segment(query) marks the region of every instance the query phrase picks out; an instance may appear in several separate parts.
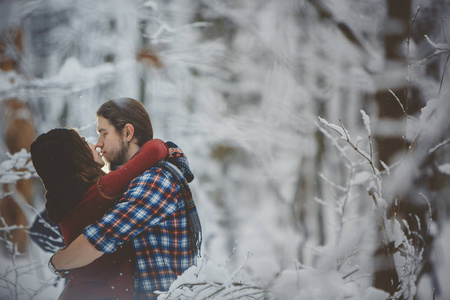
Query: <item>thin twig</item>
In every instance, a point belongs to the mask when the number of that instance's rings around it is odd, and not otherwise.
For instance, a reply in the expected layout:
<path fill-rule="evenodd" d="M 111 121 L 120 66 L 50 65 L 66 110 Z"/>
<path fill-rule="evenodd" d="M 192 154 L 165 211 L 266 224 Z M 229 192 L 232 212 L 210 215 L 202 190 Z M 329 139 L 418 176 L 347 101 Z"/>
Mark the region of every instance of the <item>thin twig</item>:
<path fill-rule="evenodd" d="M 419 12 L 421 7 L 419 5 L 413 18 L 411 21 L 408 31 L 407 39 L 406 44 L 407 42 L 407 52 L 406 56 L 407 70 L 406 69 L 407 75 L 407 80 L 405 89 L 405 101 L 407 109 L 408 109 L 409 86 L 409 59 L 410 45 L 410 41 L 412 29 L 414 23 Z M 403 111 L 405 116 L 407 116 L 407 114 L 405 110 L 404 111 L 403 107 L 402 105 L 402 109 Z"/>
<path fill-rule="evenodd" d="M 442 74 L 440 82 L 439 93 L 438 92 L 439 96 L 440 96 L 443 83 L 444 79 L 444 78 L 448 64 L 450 57 L 450 50 L 446 60 Z"/>
<path fill-rule="evenodd" d="M 450 143 L 450 139 L 446 139 L 446 140 L 440 143 L 431 149 L 429 150 L 429 154 L 431 154 L 435 152 L 442 147 Z"/>
<path fill-rule="evenodd" d="M 409 148 L 408 155 L 408 156 L 411 155 L 417 144 L 422 135 L 423 135 L 424 129 L 422 129 L 416 136 Z M 450 58 L 450 51 L 447 57 L 443 72 L 441 78 L 440 82 L 440 86 L 438 96 L 439 94 L 438 100 L 440 97 L 441 89 L 443 84 L 445 72 Z M 437 107 L 432 110 L 432 111 L 429 115 L 426 120 L 428 122 L 434 115 L 436 113 Z"/>

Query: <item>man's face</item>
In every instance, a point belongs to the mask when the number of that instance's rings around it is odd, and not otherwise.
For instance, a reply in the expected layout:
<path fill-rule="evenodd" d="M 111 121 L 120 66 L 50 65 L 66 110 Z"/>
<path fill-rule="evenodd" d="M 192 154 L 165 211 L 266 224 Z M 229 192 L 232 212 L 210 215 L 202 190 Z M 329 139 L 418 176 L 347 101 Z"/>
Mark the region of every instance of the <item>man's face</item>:
<path fill-rule="evenodd" d="M 95 162 L 101 167 L 102 167 L 106 164 L 105 163 L 102 158 L 100 154 L 96 149 L 96 145 L 92 144 L 93 143 L 88 143 L 89 146 L 92 152 L 93 157 Z"/>
<path fill-rule="evenodd" d="M 97 120 L 97 131 L 99 135 L 97 142 L 96 147 L 100 148 L 103 158 L 113 166 L 118 166 L 124 164 L 126 160 L 128 149 L 128 145 L 124 138 L 120 133 L 116 131 L 115 127 L 106 119 L 98 115 Z"/>

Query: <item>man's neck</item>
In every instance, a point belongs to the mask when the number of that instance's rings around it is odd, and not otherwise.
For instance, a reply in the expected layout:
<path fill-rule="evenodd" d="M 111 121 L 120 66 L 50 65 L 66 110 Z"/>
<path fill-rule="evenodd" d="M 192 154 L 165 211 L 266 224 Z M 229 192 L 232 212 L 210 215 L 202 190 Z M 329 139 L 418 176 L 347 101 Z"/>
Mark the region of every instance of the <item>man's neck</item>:
<path fill-rule="evenodd" d="M 140 148 L 136 143 L 132 142 L 131 142 L 127 152 L 126 161 L 124 163 L 129 161 L 139 150 Z"/>

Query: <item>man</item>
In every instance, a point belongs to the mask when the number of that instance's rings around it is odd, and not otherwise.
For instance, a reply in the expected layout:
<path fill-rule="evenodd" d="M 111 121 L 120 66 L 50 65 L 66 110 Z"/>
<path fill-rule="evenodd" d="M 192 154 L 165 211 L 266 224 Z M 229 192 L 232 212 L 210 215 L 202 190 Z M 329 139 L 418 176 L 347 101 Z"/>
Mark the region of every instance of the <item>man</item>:
<path fill-rule="evenodd" d="M 179 177 L 167 169 L 167 161 L 160 166 L 151 168 L 133 180 L 120 200 L 97 222 L 88 226 L 78 238 L 66 248 L 57 252 L 50 260 L 50 265 L 57 273 L 87 265 L 104 254 L 114 252 L 119 245 L 131 240 L 137 256 L 135 274 L 135 299 L 150 299 L 157 296 L 153 292 L 167 290 L 175 279 L 188 268 L 196 263 L 196 258 L 200 245 L 201 231 L 195 206 L 191 207 L 192 201 L 190 192 L 186 181 L 190 182 L 193 178 L 184 155 L 175 145 L 169 148 L 171 153 L 169 159 L 181 168 L 184 174 Z M 142 104 L 134 99 L 126 98 L 119 98 L 104 103 L 97 111 L 97 129 L 99 136 L 96 147 L 100 148 L 104 159 L 108 161 L 113 169 L 128 161 L 146 141 L 154 138 L 150 119 Z M 192 214 L 197 223 L 193 222 Z"/>

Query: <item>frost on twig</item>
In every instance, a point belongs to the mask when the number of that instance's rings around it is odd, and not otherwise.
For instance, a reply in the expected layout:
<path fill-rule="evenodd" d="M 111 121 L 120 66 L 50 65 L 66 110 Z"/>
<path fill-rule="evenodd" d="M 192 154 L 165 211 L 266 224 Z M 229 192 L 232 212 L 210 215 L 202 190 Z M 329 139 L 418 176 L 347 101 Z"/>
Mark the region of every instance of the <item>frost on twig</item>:
<path fill-rule="evenodd" d="M 348 132 L 344 127 L 340 126 L 330 123 L 326 120 L 320 117 L 318 117 L 319 121 L 327 127 L 333 130 L 338 133 L 343 140 L 350 140 L 350 136 Z"/>
<path fill-rule="evenodd" d="M 450 44 L 438 43 L 433 42 L 428 36 L 429 35 L 426 35 L 424 36 L 426 40 L 434 49 L 442 51 L 450 51 Z"/>
<path fill-rule="evenodd" d="M 356 145 L 351 141 L 348 131 L 344 126 L 342 122 L 340 126 L 333 124 L 329 123 L 324 119 L 319 117 L 319 121 L 325 126 L 338 133 L 341 137 L 341 139 L 345 140 L 349 146 L 350 146 L 363 158 L 368 162 L 371 167 L 373 175 L 376 181 L 376 185 L 377 193 L 381 196 L 381 179 L 379 170 L 375 166 L 372 156 L 373 151 L 372 150 L 372 146 L 370 132 L 371 132 L 370 125 L 370 120 L 366 113 L 361 110 L 361 111 L 366 129 L 369 134 L 368 136 L 369 146 L 369 154 L 360 148 L 359 147 L 360 141 L 361 143 L 361 138 L 358 138 Z"/>
<path fill-rule="evenodd" d="M 4 296 L 8 294 L 8 299 L 35 299 L 42 294 L 45 289 L 50 288 L 56 284 L 58 277 L 44 278 L 40 278 L 38 285 L 34 287 L 30 286 L 24 278 L 32 276 L 35 277 L 36 273 L 40 274 L 42 269 L 46 267 L 46 264 L 39 261 L 24 259 L 22 258 L 29 255 L 20 253 L 17 248 L 17 244 L 12 241 L 11 236 L 11 232 L 15 230 L 22 230 L 30 234 L 39 234 L 30 232 L 29 227 L 14 225 L 9 227 L 1 216 L 0 218 L 0 243 L 4 244 L 9 253 L 7 257 L 10 261 L 7 267 L 0 270 L 0 287 L 3 291 L 0 295 Z M 43 240 L 48 244 L 45 251 L 56 251 L 55 244 L 63 244 L 63 239 L 61 235 L 58 231 L 54 231 L 53 237 L 43 236 Z M 39 217 L 44 225 L 49 231 L 55 229 L 43 219 Z M 27 208 L 31 209 L 36 215 L 39 215 L 35 208 L 27 204 Z"/>
<path fill-rule="evenodd" d="M 35 274 L 36 270 L 40 270 L 46 266 L 36 261 L 29 262 L 26 264 L 20 264 L 14 255 L 10 255 L 12 265 L 3 270 L 0 274 L 0 287 L 2 291 L 1 295 L 4 296 L 8 295 L 8 299 L 37 299 L 39 295 L 41 295 L 44 290 L 55 285 L 59 279 L 57 276 L 48 279 L 40 278 L 39 285 L 34 288 L 30 288 L 27 284 L 28 283 L 22 279 Z"/>
<path fill-rule="evenodd" d="M 424 240 L 420 234 L 411 230 L 408 223 L 404 220 L 400 221 L 395 218 L 389 219 L 386 216 L 387 202 L 383 197 L 381 191 L 383 179 L 373 160 L 371 139 L 370 120 L 367 114 L 361 110 L 362 117 L 365 125 L 368 136 L 368 154 L 359 148 L 359 140 L 355 146 L 352 142 L 342 122 L 339 131 L 336 126 L 319 117 L 320 122 L 326 127 L 337 133 L 362 157 L 368 162 L 372 171 L 372 176 L 367 189 L 370 196 L 374 203 L 380 231 L 385 251 L 390 262 L 397 272 L 399 281 L 396 292 L 391 299 L 397 299 L 401 297 L 408 297 L 415 294 L 417 277 L 416 272 L 422 260 L 425 243 L 421 243 L 418 247 L 413 240 Z M 386 175 L 390 175 L 390 169 L 384 162 L 380 161 L 380 163 L 386 171 Z M 419 220 L 417 220 L 419 229 L 421 225 Z M 406 234 L 403 228 L 406 228 Z"/>
<path fill-rule="evenodd" d="M 0 184 L 13 183 L 19 180 L 24 179 L 28 179 L 32 177 L 37 177 L 36 172 L 32 163 L 30 159 L 31 155 L 24 149 L 20 149 L 22 150 L 13 154 L 7 153 L 8 158 L 0 163 Z"/>
<path fill-rule="evenodd" d="M 17 259 L 25 255 L 18 252 L 17 245 L 12 240 L 11 235 L 14 230 L 22 230 L 29 233 L 29 227 L 20 225 L 7 225 L 6 221 L 0 217 L 0 241 L 5 247 L 8 252 L 8 258 L 11 260 L 9 266 L 0 271 L 0 286 L 2 290 L 2 295 L 8 295 L 8 299 L 35 299 L 38 295 L 42 294 L 42 291 L 54 285 L 56 278 L 52 278 L 44 282 L 40 282 L 39 286 L 35 288 L 29 287 L 23 278 L 27 276 L 35 276 L 36 270 L 40 270 L 45 267 L 40 262 Z M 0 184 L 9 184 L 17 182 L 18 180 L 29 179 L 37 176 L 36 172 L 30 158 L 32 156 L 24 149 L 13 154 L 6 153 L 7 158 L 0 163 Z M 38 213 L 34 207 L 27 205 L 26 207 L 34 211 L 37 216 Z M 1 191 L 0 198 L 9 195 Z"/>

